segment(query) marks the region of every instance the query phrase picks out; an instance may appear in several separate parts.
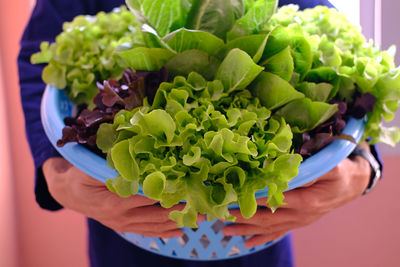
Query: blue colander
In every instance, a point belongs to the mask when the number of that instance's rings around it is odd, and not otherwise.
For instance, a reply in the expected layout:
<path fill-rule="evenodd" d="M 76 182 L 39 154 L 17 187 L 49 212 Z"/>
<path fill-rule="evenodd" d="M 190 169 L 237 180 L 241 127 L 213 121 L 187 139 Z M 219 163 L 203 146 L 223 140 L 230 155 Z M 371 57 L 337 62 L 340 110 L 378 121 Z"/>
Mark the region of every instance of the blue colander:
<path fill-rule="evenodd" d="M 244 247 L 244 242 L 252 236 L 242 236 L 224 237 L 221 231 L 227 223 L 218 220 L 201 222 L 198 229 L 183 228 L 184 233 L 182 237 L 168 239 L 142 236 L 134 233 L 117 233 L 125 239 L 143 249 L 165 256 L 179 259 L 196 260 L 223 260 L 248 255 L 266 248 L 279 241 L 278 239 L 250 249 Z M 78 144 L 71 142 L 60 148 L 56 146 L 57 139 L 61 139 L 64 124 L 63 119 L 71 114 L 73 106 L 63 92 L 49 85 L 43 95 L 41 107 L 41 117 L 45 132 L 53 145 L 64 158 L 87 174 L 100 181 L 105 182 L 107 178 L 114 178 L 118 175 L 117 171 L 108 167 L 106 160 Z M 357 144 L 344 140 L 337 140 L 301 163 L 298 175 L 289 182 L 287 191 L 309 183 L 332 169 L 352 152 Z M 361 139 L 365 124 L 364 120 L 350 119 L 343 132 L 358 141 Z M 267 197 L 267 188 L 256 192 L 256 198 Z M 231 208 L 237 208 L 236 204 Z M 140 189 L 139 194 L 143 194 Z"/>

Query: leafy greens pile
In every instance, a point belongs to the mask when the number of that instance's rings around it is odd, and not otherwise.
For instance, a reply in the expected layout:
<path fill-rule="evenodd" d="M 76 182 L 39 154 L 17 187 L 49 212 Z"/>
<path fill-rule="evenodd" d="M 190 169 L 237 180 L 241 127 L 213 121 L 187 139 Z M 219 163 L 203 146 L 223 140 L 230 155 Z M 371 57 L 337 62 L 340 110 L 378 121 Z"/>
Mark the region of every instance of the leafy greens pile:
<path fill-rule="evenodd" d="M 297 174 L 302 157 L 298 154 L 290 153 L 293 134 L 283 118 L 270 118 L 271 112 L 260 104 L 258 98 L 254 97 L 245 88 L 262 70 L 246 53 L 238 49 L 233 49 L 222 63 L 216 74 L 216 80 L 208 82 L 199 74 L 192 72 L 187 79 L 181 76 L 175 77 L 173 83 L 163 83 L 158 90 L 152 106 L 146 106 L 129 111 L 120 112 L 116 117 L 113 124 L 102 124 L 97 135 L 110 137 L 106 141 L 98 139 L 98 146 L 110 155 L 114 166 L 119 171 L 120 176 L 107 182 L 109 189 L 125 197 L 138 193 L 140 183 L 145 195 L 153 199 L 160 200 L 161 205 L 167 208 L 177 204 L 182 200 L 187 201 L 184 210 L 172 212 L 170 216 L 180 227 L 185 226 L 196 227 L 197 213 L 207 214 L 209 221 L 218 218 L 229 220 L 234 219 L 228 210 L 228 205 L 238 202 L 243 216 L 248 218 L 253 216 L 257 208 L 255 192 L 269 186 L 268 204 L 274 210 L 283 203 L 283 192 L 287 187 L 287 182 Z M 232 70 L 232 64 L 247 66 L 241 71 Z"/>
<path fill-rule="evenodd" d="M 311 50 L 301 51 L 303 55 L 311 56 L 312 60 L 308 63 L 311 67 L 304 79 L 307 83 L 299 83 L 295 84 L 297 90 L 303 91 L 309 97 L 320 97 L 327 88 L 318 88 L 310 82 L 323 84 L 328 83 L 333 86 L 329 93 L 328 100 L 334 98 L 345 101 L 349 104 L 354 103 L 357 95 L 362 94 L 373 95 L 376 99 L 373 111 L 368 114 L 368 120 L 364 132 L 364 139 L 369 138 L 372 145 L 381 142 L 394 146 L 400 139 L 400 130 L 396 127 L 387 128 L 382 125 L 383 120 L 388 122 L 392 121 L 399 106 L 400 92 L 400 69 L 395 67 L 394 59 L 395 53 L 395 46 L 390 47 L 387 51 L 380 51 L 378 47 L 374 47 L 371 40 L 368 44 L 359 27 L 352 26 L 344 16 L 334 9 L 320 6 L 302 11 L 297 11 L 296 6 L 286 6 L 281 8 L 271 19 L 267 27 L 270 31 L 282 26 L 288 31 L 280 36 L 280 40 L 288 40 L 292 37 L 289 33 L 293 29 L 302 30 L 307 38 Z M 362 106 L 371 106 L 371 97 L 362 97 Z"/>
<path fill-rule="evenodd" d="M 199 212 L 207 215 L 208 219 L 220 218 L 234 221 L 228 210 L 229 204 L 238 203 L 243 217 L 250 218 L 256 211 L 255 192 L 268 186 L 268 204 L 272 210 L 283 204 L 283 194 L 289 180 L 296 175 L 303 155 L 309 155 L 337 138 L 350 139 L 340 133 L 349 117 L 361 118 L 367 113 L 368 119 L 364 137 L 370 137 L 371 143 L 383 142 L 393 145 L 400 140 L 400 129 L 382 127 L 382 120 L 392 120 L 400 99 L 400 70 L 394 67 L 394 48 L 383 52 L 366 41 L 358 27 L 353 26 L 336 10 L 323 7 L 299 11 L 293 6 L 282 7 L 276 12 L 278 0 L 225 0 L 213 1 L 191 0 L 126 0 L 127 4 L 135 17 L 119 12 L 120 17 L 128 18 L 131 25 L 125 24 L 126 35 L 104 33 L 103 37 L 112 39 L 108 52 L 88 54 L 85 62 L 78 62 L 74 65 L 62 64 L 57 59 L 71 58 L 63 55 L 64 38 L 58 38 L 55 45 L 43 44 L 42 51 L 31 58 L 35 62 L 50 62 L 43 74 L 43 79 L 59 88 L 67 86 L 67 92 L 74 103 L 87 102 L 95 95 L 92 85 L 94 79 L 118 78 L 128 66 L 133 72 L 157 72 L 165 68 L 168 73 L 168 83 L 161 83 L 153 100 L 149 95 L 142 101 L 143 106 L 128 108 L 122 105 L 112 122 L 100 124 L 95 144 L 107 155 L 108 164 L 119 172 L 120 176 L 107 180 L 107 188 L 123 197 L 137 194 L 141 185 L 145 195 L 159 201 L 163 207 L 171 207 L 182 201 L 186 202 L 185 210 L 172 212 L 170 216 L 180 226 L 196 227 L 196 219 Z M 63 34 L 73 33 L 92 36 L 91 32 L 75 26 Z M 86 61 L 96 64 L 95 69 L 87 68 Z M 95 46 L 97 41 L 93 40 L 84 44 L 90 47 Z M 80 54 L 74 48 L 65 55 Z M 124 82 L 115 82 L 114 88 L 120 88 Z"/>
<path fill-rule="evenodd" d="M 57 88 L 64 89 L 66 94 L 73 103 L 82 104 L 86 104 L 93 108 L 93 99 L 98 92 L 96 82 L 111 78 L 120 79 L 127 66 L 125 62 L 118 56 L 117 47 L 126 44 L 130 46 L 135 43 L 140 43 L 142 40 L 138 26 L 135 18 L 131 12 L 123 6 L 109 13 L 100 12 L 95 16 L 86 16 L 82 15 L 75 17 L 73 21 L 64 23 L 62 33 L 56 37 L 55 43 L 50 44 L 46 41 L 41 44 L 41 52 L 34 54 L 31 58 L 31 62 L 35 64 L 44 63 L 49 64 L 43 69 L 42 78 L 45 83 L 50 84 Z"/>
<path fill-rule="evenodd" d="M 167 81 L 167 74 L 165 68 L 158 71 L 151 72 L 149 71 L 138 71 L 134 72 L 128 69 L 124 73 L 120 82 L 112 78 L 103 82 L 103 84 L 98 83 L 99 92 L 93 100 L 95 108 L 91 110 L 87 108 L 86 104 L 77 105 L 76 114 L 72 114 L 72 117 L 64 118 L 65 127 L 63 128 L 62 139 L 58 140 L 57 146 L 61 147 L 70 142 L 76 142 L 85 146 L 95 153 L 102 155 L 96 144 L 98 127 L 103 123 L 113 122 L 115 115 L 122 109 L 132 110 L 132 109 L 143 105 L 143 101 L 145 97 L 153 99 L 158 88 L 161 83 Z"/>

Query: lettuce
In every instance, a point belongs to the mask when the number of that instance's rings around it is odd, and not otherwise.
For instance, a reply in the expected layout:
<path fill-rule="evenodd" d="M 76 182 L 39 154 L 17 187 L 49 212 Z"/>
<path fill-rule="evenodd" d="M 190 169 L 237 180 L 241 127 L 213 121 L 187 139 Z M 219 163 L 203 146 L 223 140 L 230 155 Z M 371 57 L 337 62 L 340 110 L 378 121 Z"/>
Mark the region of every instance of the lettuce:
<path fill-rule="evenodd" d="M 72 102 L 77 104 L 84 103 L 88 105 L 92 108 L 94 107 L 92 100 L 98 92 L 96 82 L 112 78 L 120 79 L 127 66 L 125 62 L 120 58 L 117 52 L 117 47 L 121 45 L 127 45 L 141 44 L 143 41 L 135 18 L 132 13 L 128 11 L 126 7 L 123 6 L 109 13 L 100 12 L 95 16 L 84 16 L 82 15 L 75 17 L 73 21 L 64 23 L 62 33 L 58 35 L 54 43 L 43 42 L 40 47 L 41 51 L 32 55 L 31 60 L 33 64 L 47 63 L 48 65 L 43 69 L 42 78 L 45 83 L 50 84 L 57 88 L 64 89 L 66 94 Z"/>
<path fill-rule="evenodd" d="M 222 82 L 227 92 L 231 92 L 237 90 L 242 90 L 246 88 L 258 75 L 263 69 L 263 68 L 254 63 L 252 59 L 248 54 L 243 51 L 239 49 L 232 49 L 229 53 L 224 60 L 218 70 L 215 77 L 218 80 Z"/>
<path fill-rule="evenodd" d="M 267 203 L 274 209 L 283 204 L 282 192 L 287 188 L 287 182 L 297 174 L 302 157 L 291 152 L 293 134 L 290 127 L 282 117 L 271 117 L 271 112 L 260 104 L 258 98 L 252 96 L 246 88 L 263 68 L 258 67 L 251 71 L 235 70 L 232 66 L 243 65 L 256 66 L 252 59 L 242 51 L 238 49 L 232 51 L 221 64 L 216 75 L 220 80 L 207 81 L 198 73 L 190 73 L 187 78 L 180 76 L 175 77 L 172 83 L 162 83 L 152 104 L 129 111 L 121 111 L 116 117 L 113 124 L 101 128 L 98 133 L 99 146 L 109 151 L 113 165 L 120 174 L 116 181 L 108 180 L 107 186 L 122 197 L 134 194 L 138 184 L 142 185 L 145 196 L 159 201 L 163 207 L 171 207 L 184 200 L 186 204 L 182 211 L 172 211 L 169 217 L 181 227 L 196 227 L 197 213 L 207 214 L 208 221 L 217 218 L 234 221 L 234 217 L 230 214 L 228 206 L 238 202 L 243 217 L 251 218 L 257 210 L 255 192 L 268 186 L 271 191 Z M 103 137 L 104 133 L 110 136 L 117 136 L 110 148 L 110 138 Z M 132 137 L 123 133 L 127 131 L 133 133 Z"/>
<path fill-rule="evenodd" d="M 358 27 L 353 26 L 335 10 L 321 7 L 299 11 L 292 6 L 280 8 L 276 13 L 277 0 L 223 0 L 219 1 L 201 0 L 127 0 L 127 4 L 137 20 L 132 20 L 132 15 L 120 14 L 123 21 L 131 21 L 135 34 L 110 33 L 111 37 L 93 41 L 101 29 L 79 18 L 57 40 L 55 45 L 42 44 L 40 53 L 33 56 L 31 60 L 37 63 L 50 62 L 43 72 L 44 80 L 58 87 L 67 87 L 67 93 L 74 102 L 88 102 L 94 94 L 94 83 L 106 74 L 112 77 L 121 75 L 121 68 L 130 67 L 134 72 L 168 70 L 168 81 L 161 84 L 154 79 L 158 87 L 157 93 L 138 103 L 134 97 L 124 101 L 116 91 L 104 90 L 103 103 L 119 104 L 126 109 L 119 112 L 111 123 L 101 125 L 98 131 L 96 144 L 107 157 L 108 164 L 121 174 L 114 180 L 107 180 L 107 188 L 123 197 L 137 194 L 141 187 L 145 195 L 160 202 L 163 207 L 169 208 L 183 201 L 187 204 L 182 211 L 173 211 L 169 216 L 181 226 L 196 227 L 197 213 L 207 214 L 209 221 L 217 218 L 235 221 L 227 206 L 238 202 L 243 217 L 251 218 L 257 210 L 255 192 L 268 186 L 267 204 L 274 210 L 282 205 L 287 182 L 297 174 L 302 157 L 294 151 L 310 155 L 334 139 L 352 140 L 341 133 L 349 116 L 360 118 L 368 114 L 364 137 L 370 137 L 371 143 L 384 142 L 393 145 L 400 140 L 400 129 L 382 127 L 382 121 L 391 121 L 399 106 L 400 92 L 400 69 L 395 69 L 393 48 L 383 52 L 366 41 Z M 81 36 L 76 29 L 80 24 L 90 29 L 83 32 L 84 42 L 71 41 L 68 32 Z M 96 20 L 100 25 L 121 17 L 99 15 Z M 294 138 L 305 141 L 303 145 L 293 144 Z M 76 52 L 78 47 L 86 52 L 83 56 Z M 141 27 L 141 36 L 135 33 Z"/>
<path fill-rule="evenodd" d="M 170 82 L 161 84 L 152 104 L 118 114 L 113 124 L 99 129 L 100 147 L 106 147 L 109 161 L 121 174 L 115 182 L 108 181 L 109 188 L 123 197 L 134 193 L 140 183 L 146 196 L 160 201 L 162 207 L 171 207 L 182 201 L 187 204 L 182 211 L 174 211 L 169 216 L 181 226 L 196 227 L 197 213 L 204 213 L 209 220 L 217 218 L 234 221 L 234 217 L 229 212 L 228 205 L 238 202 L 242 215 L 246 218 L 252 217 L 258 208 L 254 192 L 268 187 L 269 192 L 267 202 L 273 211 L 284 203 L 283 191 L 287 188 L 287 182 L 296 175 L 302 156 L 292 152 L 294 133 L 299 135 L 311 133 L 315 137 L 300 148 L 306 154 L 322 147 L 332 140 L 349 137 L 339 134 L 345 124 L 343 117 L 352 114 L 358 117 L 370 112 L 365 134 L 372 137 L 372 142 L 382 141 L 393 144 L 400 139 L 397 128 L 386 129 L 380 125 L 383 118 L 390 121 L 398 107 L 400 77 L 394 68 L 393 54 L 364 45 L 365 40 L 357 28 L 352 26 L 336 11 L 321 7 L 300 12 L 286 7 L 282 8 L 273 16 L 277 1 L 180 1 L 172 1 L 168 8 L 156 1 L 151 12 L 142 5 L 128 2 L 143 26 L 145 43 L 150 48 L 134 48 L 121 54 L 133 69 L 140 67 L 148 71 L 165 65 L 170 75 Z M 142 57 L 150 63 L 143 64 L 133 51 L 146 51 Z M 336 129 L 334 133 L 320 132 L 324 125 Z M 163 17 L 157 21 L 157 12 L 178 15 Z M 108 139 L 101 136 L 108 133 Z M 220 21 L 223 13 L 225 21 Z"/>
<path fill-rule="evenodd" d="M 293 128 L 293 131 L 301 133 L 312 130 L 326 121 L 335 114 L 338 110 L 337 104 L 330 104 L 316 101 L 312 101 L 308 98 L 304 98 L 295 100 L 286 105 L 282 108 L 277 111 L 276 114 L 285 118 Z"/>
<path fill-rule="evenodd" d="M 377 99 L 372 111 L 368 115 L 368 120 L 364 132 L 364 139 L 369 139 L 371 144 L 382 142 L 393 146 L 400 141 L 400 130 L 397 126 L 388 128 L 383 125 L 383 121 L 392 121 L 399 105 L 400 80 L 399 69 L 395 68 L 394 60 L 395 48 L 391 47 L 386 51 L 380 51 L 378 47 L 374 47 L 371 40 L 368 44 L 359 27 L 351 25 L 344 16 L 335 10 L 320 6 L 302 11 L 298 11 L 294 6 L 286 6 L 281 8 L 272 17 L 266 27 L 271 33 L 267 45 L 267 50 L 263 56 L 263 60 L 267 59 L 281 51 L 289 45 L 292 47 L 292 40 L 299 34 L 291 30 L 297 28 L 303 32 L 304 36 L 300 38 L 302 46 L 298 46 L 297 50 L 303 47 L 307 50 L 292 53 L 295 64 L 295 71 L 302 77 L 290 80 L 296 88 L 314 101 L 329 101 L 333 99 L 345 100 L 348 104 L 353 105 L 356 97 L 361 94 L 371 94 Z M 307 51 L 311 51 L 312 67 L 307 72 L 308 56 Z M 282 73 L 266 65 L 266 70 L 276 73 L 282 77 Z M 310 50 L 304 45 L 307 40 Z M 296 68 L 296 55 L 299 63 Z M 309 129 L 312 123 L 303 129 Z M 293 115 L 295 109 L 292 104 Z M 298 125 L 303 124 L 297 121 Z"/>
<path fill-rule="evenodd" d="M 136 70 L 158 71 L 162 67 L 167 67 L 170 82 L 177 76 L 186 76 L 195 71 L 208 80 L 219 80 L 228 91 L 248 86 L 264 105 L 273 110 L 280 108 L 303 95 L 309 100 L 319 102 L 345 101 L 350 105 L 358 95 L 369 93 L 377 99 L 374 109 L 368 116 L 364 137 L 370 137 L 371 143 L 383 142 L 393 145 L 399 140 L 400 132 L 397 128 L 385 128 L 381 121 L 391 121 L 398 107 L 398 93 L 400 84 L 394 62 L 394 47 L 382 52 L 371 42 L 367 43 L 359 28 L 352 25 L 336 10 L 321 6 L 299 12 L 294 5 L 282 7 L 276 12 L 277 0 L 257 0 L 253 1 L 233 0 L 212 1 L 204 0 L 170 0 L 166 1 L 126 0 L 127 5 L 133 14 L 123 8 L 111 14 L 100 13 L 95 17 L 78 16 L 73 22 L 64 24 L 64 32 L 57 37 L 55 44 L 42 43 L 41 52 L 32 56 L 32 63 L 49 63 L 45 68 L 42 75 L 45 82 L 60 88 L 66 87 L 66 92 L 74 103 L 86 103 L 91 108 L 95 107 L 91 101 L 97 92 L 96 82 L 110 77 L 120 78 L 126 66 Z M 222 79 L 217 71 L 228 55 L 238 57 L 250 57 L 254 64 L 232 66 L 227 79 Z M 247 69 L 254 74 L 257 83 L 251 85 L 245 80 L 237 80 Z M 265 73 L 270 73 L 274 86 L 265 85 Z M 275 86 L 282 86 L 282 93 L 276 94 Z M 271 96 L 280 97 L 281 103 L 276 99 L 267 99 Z M 293 99 L 285 96 L 292 93 Z"/>
<path fill-rule="evenodd" d="M 160 48 L 154 48 L 138 47 L 130 50 L 124 51 L 119 53 L 120 57 L 126 61 L 128 67 L 134 70 L 149 71 L 157 71 L 161 69 L 174 55 L 173 53 L 166 49 Z"/>
<path fill-rule="evenodd" d="M 273 14 L 274 14 L 278 4 L 278 0 L 260 0 L 256 1 L 251 1 L 247 11 L 245 15 L 236 21 L 233 27 L 227 34 L 227 39 L 230 40 L 236 39 L 236 38 L 249 35 L 260 32 L 264 27 Z"/>
<path fill-rule="evenodd" d="M 280 77 L 272 73 L 266 72 L 262 72 L 252 84 L 250 88 L 253 94 L 258 97 L 263 105 L 270 109 L 276 109 L 296 99 L 303 98 L 304 94 L 300 93 L 287 82 Z"/>
<path fill-rule="evenodd" d="M 206 52 L 210 55 L 215 54 L 224 44 L 223 40 L 210 33 L 202 31 L 188 30 L 183 28 L 178 30 L 171 33 L 162 39 L 169 45 L 169 47 L 178 53 L 180 53 L 186 50 L 190 50 L 195 49 L 200 50 Z"/>

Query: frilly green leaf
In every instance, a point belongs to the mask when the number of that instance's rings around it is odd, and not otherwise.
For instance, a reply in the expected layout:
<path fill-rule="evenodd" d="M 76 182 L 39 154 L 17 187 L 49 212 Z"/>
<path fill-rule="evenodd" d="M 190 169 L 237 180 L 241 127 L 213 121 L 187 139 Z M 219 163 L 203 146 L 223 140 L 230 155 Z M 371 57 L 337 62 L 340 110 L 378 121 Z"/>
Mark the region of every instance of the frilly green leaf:
<path fill-rule="evenodd" d="M 242 90 L 246 88 L 258 75 L 263 69 L 263 67 L 257 65 L 249 55 L 243 51 L 236 48 L 231 50 L 224 60 L 221 64 L 216 74 L 215 78 L 223 83 L 226 92 L 231 92 L 237 90 Z"/>
<path fill-rule="evenodd" d="M 256 210 L 255 192 L 266 187 L 270 183 L 282 184 L 275 193 L 276 198 L 287 183 L 290 175 L 286 173 L 281 175 L 277 169 L 273 180 L 266 175 L 265 163 L 290 153 L 293 134 L 283 118 L 270 118 L 272 112 L 261 105 L 259 100 L 243 87 L 255 73 L 241 73 L 245 82 L 239 81 L 234 92 L 225 87 L 220 80 L 207 81 L 198 73 L 190 73 L 187 79 L 183 77 L 175 77 L 173 83 L 163 83 L 158 90 L 152 107 L 137 108 L 131 111 L 120 112 L 116 117 L 113 125 L 106 126 L 99 134 L 103 135 L 109 130 L 115 130 L 118 136 L 111 150 L 112 163 L 126 182 L 117 180 L 114 184 L 108 181 L 110 189 L 123 195 L 128 195 L 130 191 L 117 187 L 121 185 L 131 186 L 134 181 L 142 185 L 144 194 L 153 199 L 159 200 L 163 207 L 170 208 L 182 201 L 186 202 L 184 210 L 171 212 L 170 218 L 178 223 L 179 227 L 196 227 L 197 213 L 207 214 L 207 219 L 212 220 L 216 218 L 232 221 L 236 218 L 229 213 L 229 205 L 238 203 L 244 217 L 252 217 Z"/>
<path fill-rule="evenodd" d="M 157 171 L 159 172 L 154 172 L 148 175 L 144 178 L 143 185 L 143 193 L 151 199 L 160 200 L 164 189 L 165 187 L 166 179 L 165 175 L 161 172 Z"/>

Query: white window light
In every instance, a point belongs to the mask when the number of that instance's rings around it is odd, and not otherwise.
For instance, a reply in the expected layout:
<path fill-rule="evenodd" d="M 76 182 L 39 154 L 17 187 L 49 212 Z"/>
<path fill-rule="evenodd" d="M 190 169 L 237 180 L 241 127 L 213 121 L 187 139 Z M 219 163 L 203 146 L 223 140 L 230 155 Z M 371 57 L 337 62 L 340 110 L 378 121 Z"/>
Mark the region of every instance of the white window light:
<path fill-rule="evenodd" d="M 330 0 L 330 1 L 339 11 L 345 15 L 350 22 L 354 25 L 360 25 L 360 0 Z"/>

